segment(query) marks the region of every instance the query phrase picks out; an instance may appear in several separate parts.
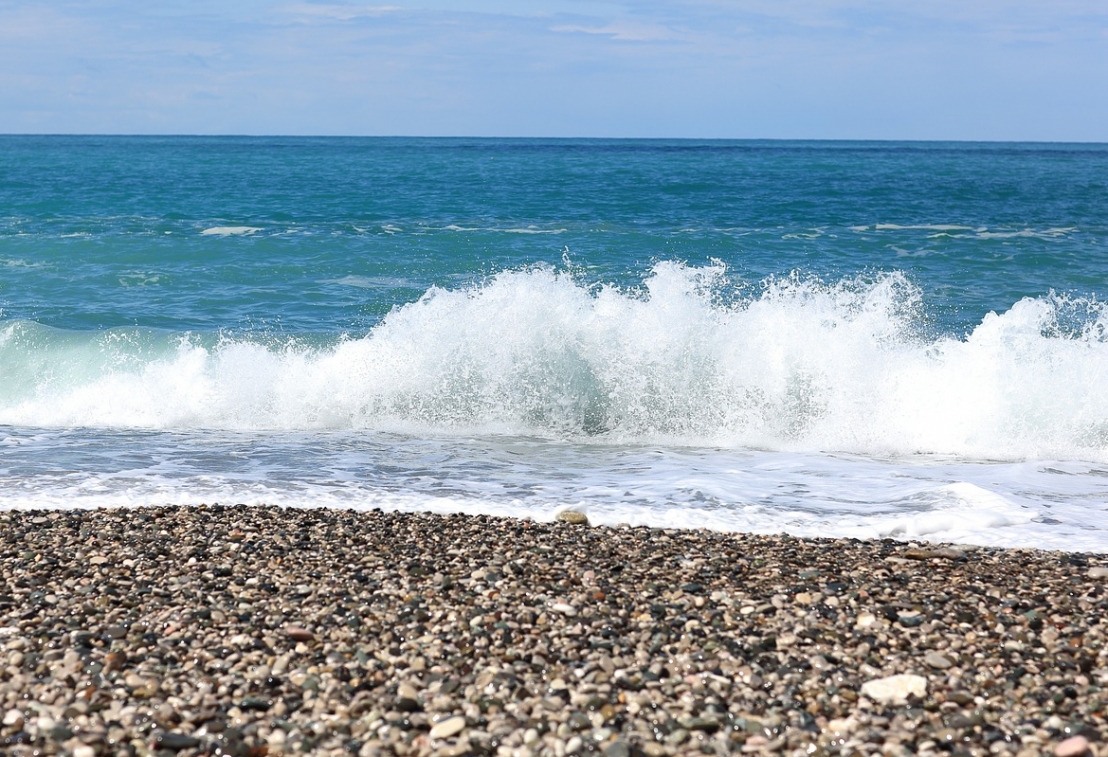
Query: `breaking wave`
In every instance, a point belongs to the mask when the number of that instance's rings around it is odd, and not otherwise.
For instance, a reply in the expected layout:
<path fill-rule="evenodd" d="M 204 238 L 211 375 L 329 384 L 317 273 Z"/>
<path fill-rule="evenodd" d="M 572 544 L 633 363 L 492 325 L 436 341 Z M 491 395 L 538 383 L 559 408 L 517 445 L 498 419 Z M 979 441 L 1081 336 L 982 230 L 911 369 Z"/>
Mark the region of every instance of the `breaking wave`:
<path fill-rule="evenodd" d="M 700 268 L 660 262 L 638 289 L 586 285 L 568 272 L 536 267 L 502 272 L 482 284 L 458 290 L 432 289 L 415 302 L 395 309 L 366 335 L 313 344 L 301 339 L 170 334 L 132 329 L 93 333 L 60 331 L 22 320 L 0 325 L 0 424 L 45 427 L 264 430 L 364 429 L 439 434 L 499 433 L 639 444 L 665 443 L 782 450 L 838 451 L 876 455 L 940 454 L 979 459 L 1108 459 L 1108 319 L 1101 303 L 1055 295 L 1018 301 L 1005 313 L 989 313 L 967 335 L 930 335 L 921 291 L 898 272 L 828 282 L 793 274 L 743 288 L 719 265 Z"/>

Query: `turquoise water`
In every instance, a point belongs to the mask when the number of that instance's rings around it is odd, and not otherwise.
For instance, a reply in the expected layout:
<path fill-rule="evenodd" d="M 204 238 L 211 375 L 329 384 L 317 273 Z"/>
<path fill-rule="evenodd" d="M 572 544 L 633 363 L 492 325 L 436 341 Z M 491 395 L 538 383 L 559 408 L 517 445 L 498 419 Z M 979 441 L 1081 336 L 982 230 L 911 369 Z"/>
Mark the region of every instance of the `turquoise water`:
<path fill-rule="evenodd" d="M 212 501 L 505 513 L 545 518 L 564 506 L 581 507 L 599 521 L 1108 549 L 1108 317 L 1108 145 L 586 140 L 29 137 L 0 138 L 0 507 L 70 507 Z"/>

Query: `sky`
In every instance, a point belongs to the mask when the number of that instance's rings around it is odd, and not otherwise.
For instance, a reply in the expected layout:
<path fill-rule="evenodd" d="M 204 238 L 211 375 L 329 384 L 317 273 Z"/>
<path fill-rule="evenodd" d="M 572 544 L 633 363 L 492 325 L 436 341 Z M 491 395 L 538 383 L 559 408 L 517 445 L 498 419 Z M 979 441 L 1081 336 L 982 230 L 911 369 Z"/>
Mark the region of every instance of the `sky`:
<path fill-rule="evenodd" d="M 0 0 L 0 133 L 195 134 L 1013 140 L 1108 142 L 1108 2 L 1097 0 L 685 0 L 626 2 L 567 0 L 388 0 L 383 4 L 279 0 Z"/>

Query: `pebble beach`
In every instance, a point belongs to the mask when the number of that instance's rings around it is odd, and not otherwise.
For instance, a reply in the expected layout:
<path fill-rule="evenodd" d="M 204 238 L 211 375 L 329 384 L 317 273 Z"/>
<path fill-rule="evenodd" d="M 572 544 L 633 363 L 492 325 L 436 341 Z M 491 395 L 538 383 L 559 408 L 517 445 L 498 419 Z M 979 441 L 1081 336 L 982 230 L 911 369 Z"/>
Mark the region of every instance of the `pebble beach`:
<path fill-rule="evenodd" d="M 445 755 L 658 757 L 675 754 L 981 755 L 1106 754 L 1108 555 L 638 528 L 612 528 L 489 517 L 257 507 L 198 507 L 0 512 L 0 752 L 16 755 Z"/>

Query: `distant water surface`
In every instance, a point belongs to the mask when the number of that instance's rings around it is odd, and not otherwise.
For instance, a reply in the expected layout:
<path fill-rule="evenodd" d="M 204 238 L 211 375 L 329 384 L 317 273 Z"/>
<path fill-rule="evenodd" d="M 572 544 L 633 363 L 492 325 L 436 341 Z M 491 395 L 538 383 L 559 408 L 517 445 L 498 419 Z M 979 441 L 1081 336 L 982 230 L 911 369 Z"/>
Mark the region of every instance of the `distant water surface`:
<path fill-rule="evenodd" d="M 63 137 L 0 136 L 0 507 L 78 507 L 211 502 L 494 513 L 545 518 L 572 505 L 597 522 L 819 535 L 886 536 L 1108 552 L 1108 149 L 1107 145 L 738 141 Z"/>

